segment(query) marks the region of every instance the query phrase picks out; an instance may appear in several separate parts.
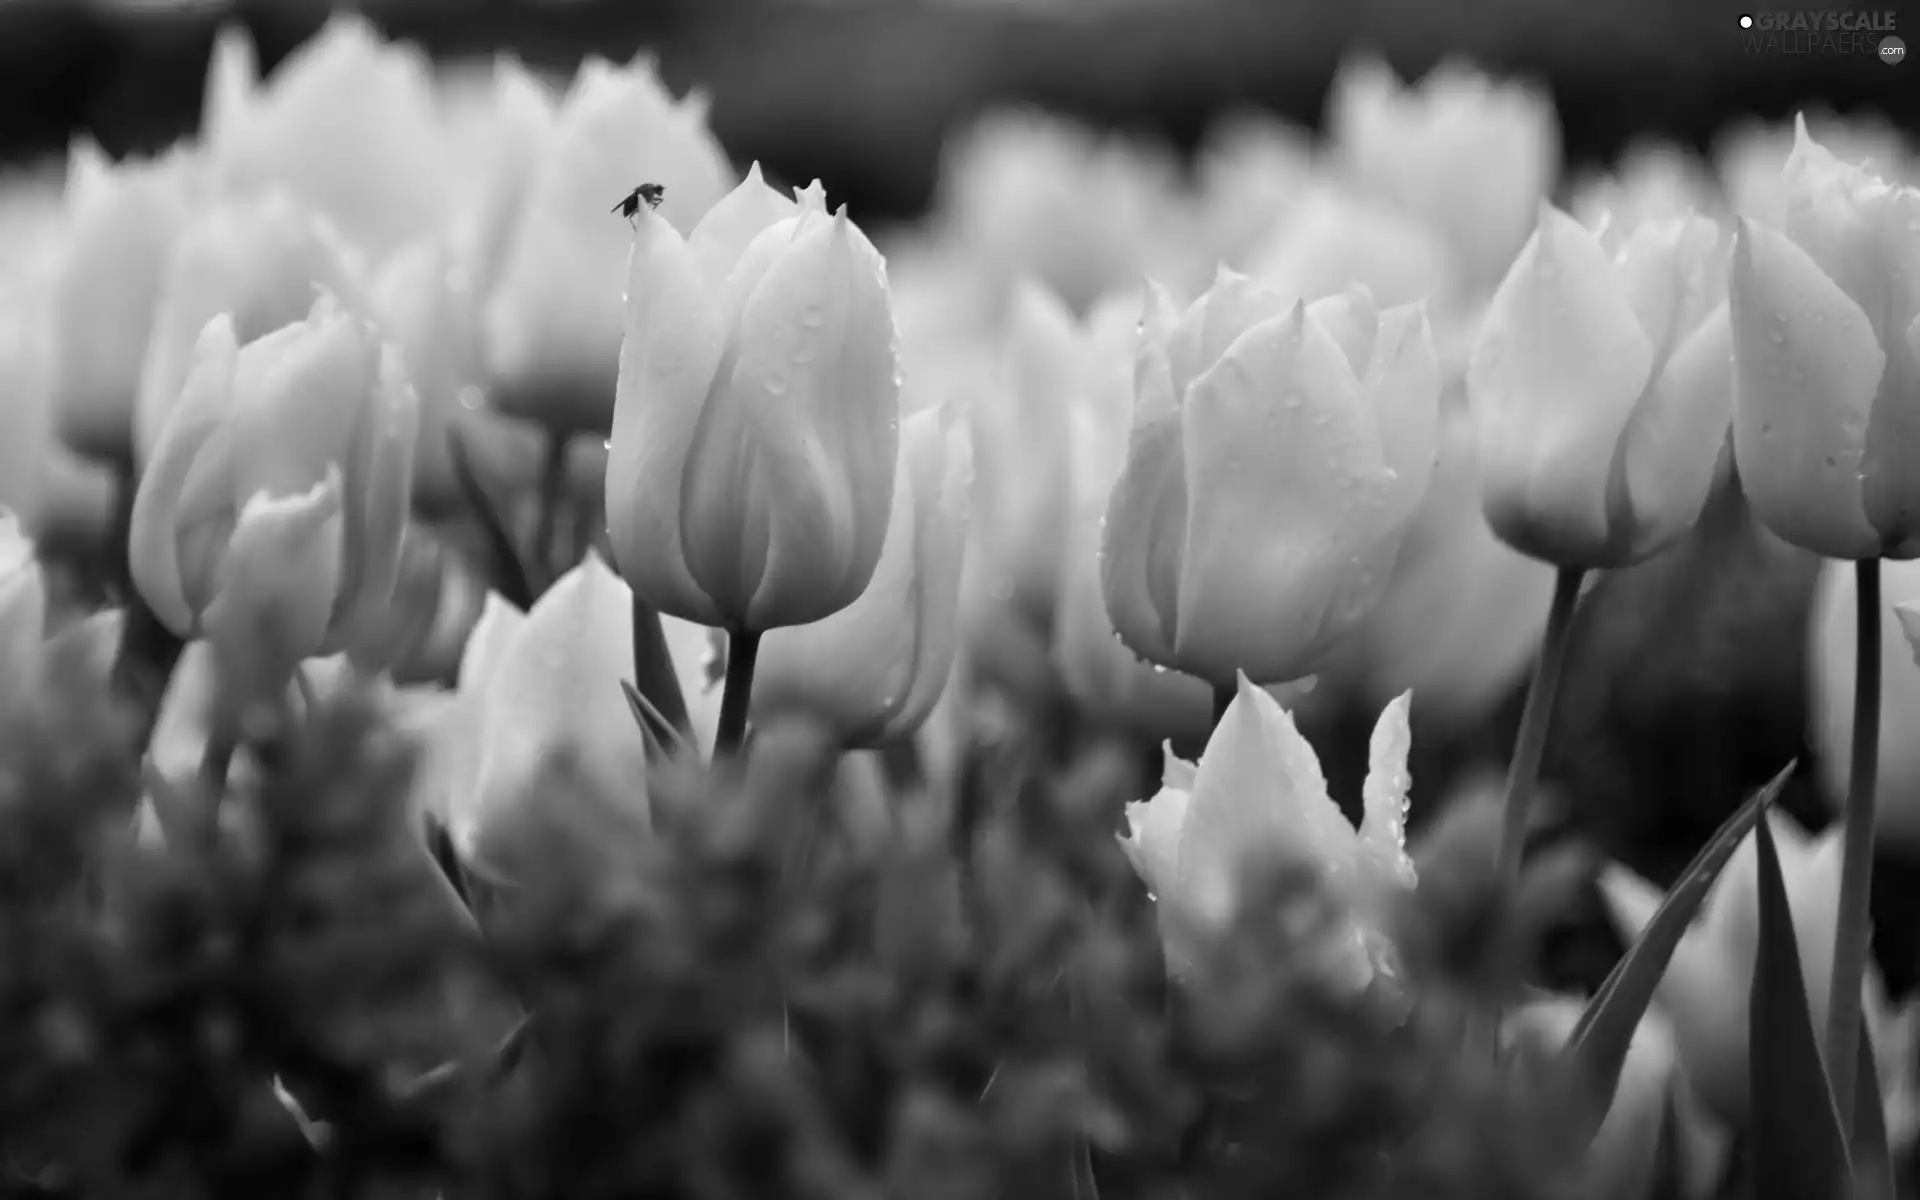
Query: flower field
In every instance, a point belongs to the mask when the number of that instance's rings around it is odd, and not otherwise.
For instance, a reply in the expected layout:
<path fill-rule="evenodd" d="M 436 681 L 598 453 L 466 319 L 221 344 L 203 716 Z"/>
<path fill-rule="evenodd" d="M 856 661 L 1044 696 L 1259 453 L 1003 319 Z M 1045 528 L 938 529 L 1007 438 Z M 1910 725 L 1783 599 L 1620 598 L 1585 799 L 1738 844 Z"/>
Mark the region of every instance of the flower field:
<path fill-rule="evenodd" d="M 1250 112 L 1217 122 L 1193 156 L 1031 109 L 994 112 L 946 144 L 934 209 L 911 224 L 864 221 L 825 180 L 779 178 L 714 135 L 709 96 L 672 90 L 648 55 L 552 77 L 509 55 L 462 66 L 341 15 L 268 73 L 239 27 L 217 39 L 196 134 L 147 159 L 75 139 L 63 165 L 0 176 L 0 1194 L 26 1196 L 1117 1198 L 1888 1200 L 1911 1195 L 1920 1127 L 1920 923 L 1904 868 L 1920 812 L 1920 195 L 1908 142 L 1886 124 L 1818 112 L 1730 129 L 1712 156 L 1646 142 L 1601 172 L 1568 167 L 1554 103 L 1539 87 L 1448 61 L 1414 82 L 1361 55 L 1343 63 L 1317 132 Z"/>

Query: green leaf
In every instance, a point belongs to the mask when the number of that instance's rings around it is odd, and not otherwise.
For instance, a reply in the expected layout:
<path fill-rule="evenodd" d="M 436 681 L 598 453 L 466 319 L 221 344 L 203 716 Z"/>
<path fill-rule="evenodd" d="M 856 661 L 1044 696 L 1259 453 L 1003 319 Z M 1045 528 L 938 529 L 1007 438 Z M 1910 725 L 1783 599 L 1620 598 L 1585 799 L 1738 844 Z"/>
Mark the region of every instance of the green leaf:
<path fill-rule="evenodd" d="M 1775 800 L 1798 765 L 1791 761 L 1725 822 L 1683 872 L 1634 945 L 1614 968 L 1587 1006 L 1562 1052 L 1560 1062 L 1589 1088 L 1585 1136 L 1596 1134 L 1611 1104 L 1632 1039 L 1679 944 L 1730 857 Z"/>
<path fill-rule="evenodd" d="M 1790 909 L 1770 828 L 1764 821 L 1758 827 L 1759 944 L 1750 996 L 1749 1050 L 1752 1174 L 1755 1200 L 1828 1200 L 1853 1196 L 1848 1149 L 1812 1023 Z"/>
<path fill-rule="evenodd" d="M 1855 1200 L 1893 1200 L 1895 1174 L 1876 1059 L 1870 1032 L 1864 1020 L 1860 1028 L 1852 1154 L 1856 1185 Z"/>
<path fill-rule="evenodd" d="M 523 611 L 530 609 L 536 597 L 528 571 L 515 540 L 484 486 L 478 479 L 462 435 L 456 426 L 447 430 L 448 449 L 456 481 L 465 501 L 480 525 L 494 560 L 494 584 L 503 597 Z"/>

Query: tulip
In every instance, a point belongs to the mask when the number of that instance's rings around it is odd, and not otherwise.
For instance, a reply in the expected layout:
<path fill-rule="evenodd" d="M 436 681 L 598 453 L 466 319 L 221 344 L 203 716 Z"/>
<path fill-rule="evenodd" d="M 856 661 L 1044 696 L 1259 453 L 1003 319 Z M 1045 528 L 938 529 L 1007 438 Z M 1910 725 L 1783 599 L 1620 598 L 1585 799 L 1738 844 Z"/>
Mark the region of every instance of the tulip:
<path fill-rule="evenodd" d="M 52 441 L 53 325 L 38 288 L 25 283 L 10 288 L 0 287 L 0 426 L 7 432 L 0 439 L 0 507 L 10 511 L 29 529 L 37 528 L 49 482 L 48 455 L 58 449 Z"/>
<path fill-rule="evenodd" d="M 1375 603 L 1391 569 L 1403 533 L 1427 488 L 1435 456 L 1439 370 L 1424 312 L 1418 305 L 1377 312 L 1364 287 L 1308 305 L 1285 299 L 1225 270 L 1211 290 L 1180 316 L 1160 292 L 1149 305 L 1137 356 L 1132 443 L 1108 507 L 1102 552 L 1103 592 L 1113 625 L 1126 645 L 1147 659 L 1227 688 L 1241 671 L 1263 682 L 1285 682 L 1314 672 Z"/>
<path fill-rule="evenodd" d="M 1424 726 L 1460 731 L 1473 727 L 1509 694 L 1540 647 L 1554 584 L 1554 570 L 1517 552 L 1494 535 L 1480 509 L 1481 478 L 1471 417 L 1461 405 L 1443 411 L 1439 434 L 1439 459 L 1429 494 L 1410 527 L 1381 600 L 1334 663 L 1321 673 L 1324 682 L 1356 689 L 1358 702 L 1372 709 L 1411 689 Z"/>
<path fill-rule="evenodd" d="M 1908 846 L 1920 846 L 1920 743 L 1911 734 L 1920 724 L 1920 673 L 1906 635 L 1914 619 L 1900 608 L 1920 598 L 1920 561 L 1892 561 L 1881 565 L 1881 684 L 1879 722 L 1876 822 L 1880 838 Z M 1856 666 L 1857 584 L 1854 571 L 1847 564 L 1827 563 L 1820 574 L 1809 617 L 1807 670 L 1809 738 L 1826 798 L 1838 804 L 1849 794 Z"/>
<path fill-rule="evenodd" d="M 1841 162 L 1810 138 L 1802 121 L 1783 176 L 1784 217 L 1780 232 L 1747 219 L 1739 226 L 1730 285 L 1737 385 L 1733 419 L 1734 450 L 1742 485 L 1757 517 L 1784 540 L 1829 558 L 1920 557 L 1920 407 L 1920 297 L 1907 282 L 1920 267 L 1920 190 L 1885 183 L 1861 167 Z"/>
<path fill-rule="evenodd" d="M 1560 167 L 1557 119 L 1547 96 L 1524 85 L 1497 84 L 1472 69 L 1442 63 L 1415 88 L 1405 88 L 1383 62 L 1362 60 L 1348 63 L 1336 77 L 1328 103 L 1329 135 L 1336 159 L 1359 187 L 1393 202 L 1447 236 L 1471 282 L 1489 285 L 1499 278 L 1524 240 L 1533 212 L 1552 187 Z"/>
<path fill-rule="evenodd" d="M 1734 853 L 1675 952 L 1657 990 L 1657 1002 L 1672 1023 L 1685 1071 L 1711 1110 L 1738 1129 L 1748 1115 L 1749 1068 L 1748 994 L 1759 939 L 1756 843 L 1750 834 Z M 1781 813 L 1772 813 L 1772 820 L 1814 1030 L 1826 1029 L 1842 858 L 1838 827 L 1818 837 L 1811 837 Z M 1910 1144 L 1917 1129 L 1911 1103 L 1914 1090 L 1915 1010 L 1894 1011 L 1877 968 L 1869 966 L 1862 984 L 1862 1009 L 1875 1047 L 1883 1095 L 1888 1100 L 1889 1134 L 1900 1147 Z M 1663 900 L 1660 889 L 1623 867 L 1610 864 L 1599 883 L 1609 917 L 1624 940 L 1635 941 Z"/>
<path fill-rule="evenodd" d="M 666 226 L 687 233 L 731 184 L 731 169 L 707 125 L 705 97 L 696 95 L 677 102 L 666 91 L 651 60 L 643 57 L 620 69 L 591 57 L 582 66 L 559 110 L 545 145 L 531 167 L 481 317 L 494 401 L 504 410 L 561 433 L 586 432 L 604 436 L 611 422 L 622 335 L 622 260 L 632 232 L 609 209 L 641 182 L 659 182 L 666 190 L 657 215 Z"/>
<path fill-rule="evenodd" d="M 31 541 L 25 536 L 15 515 L 0 507 L 0 716 L 11 714 L 18 706 L 33 699 L 46 623 L 47 596 L 44 575 Z"/>
<path fill-rule="evenodd" d="M 1458 268 L 1451 249 L 1433 229 L 1383 202 L 1345 189 L 1322 185 L 1314 188 L 1282 216 L 1249 257 L 1248 273 L 1288 299 L 1308 299 L 1333 294 L 1355 283 L 1365 286 L 1378 304 L 1389 306 L 1447 296 L 1454 289 Z"/>
<path fill-rule="evenodd" d="M 944 690 L 954 655 L 956 610 L 968 515 L 967 502 L 971 465 L 965 433 L 951 412 L 927 411 L 908 419 L 901 436 L 901 457 L 887 534 L 870 584 L 853 603 L 816 623 L 773 630 L 761 643 L 751 696 L 751 719 L 762 725 L 787 708 L 826 722 L 846 748 L 872 748 L 913 734 Z"/>
<path fill-rule="evenodd" d="M 1694 153 L 1669 144 L 1656 142 L 1639 145 L 1622 156 L 1612 173 L 1589 179 L 1575 190 L 1571 213 L 1586 228 L 1599 230 L 1597 235 L 1608 250 L 1617 252 L 1635 230 L 1651 222 L 1683 219 L 1693 212 L 1715 213 L 1724 209 L 1705 164 Z"/>
<path fill-rule="evenodd" d="M 1633 1032 L 1612 1102 L 1579 1167 L 1577 1195 L 1603 1200 L 1641 1200 L 1661 1193 L 1664 1139 L 1671 1139 L 1680 1176 L 1678 1196 L 1701 1200 L 1714 1194 L 1729 1144 L 1724 1130 L 1704 1115 L 1680 1065 L 1673 1031 L 1658 1009 L 1646 1013 Z M 1558 1056 L 1580 1020 L 1586 1003 L 1574 997 L 1551 996 L 1526 1002 L 1504 1016 L 1504 1037 L 1550 1060 Z"/>
<path fill-rule="evenodd" d="M 450 198 L 451 173 L 433 95 L 431 62 L 419 48 L 385 41 L 365 16 L 336 13 L 310 40 L 290 54 L 264 86 L 254 85 L 252 51 L 237 32 L 226 34 L 210 68 L 208 147 L 212 171 L 229 193 L 284 189 L 334 222 L 352 244 L 375 256 L 439 227 Z"/>
<path fill-rule="evenodd" d="M 1484 512 L 1495 533 L 1520 552 L 1566 567 L 1615 567 L 1643 560 L 1673 544 L 1691 529 L 1705 505 L 1725 438 L 1730 404 L 1729 331 L 1714 268 L 1717 226 L 1702 217 L 1649 224 L 1635 230 L 1618 256 L 1610 259 L 1593 234 L 1556 209 L 1542 206 L 1538 229 L 1499 287 L 1473 349 L 1467 377 L 1469 400 L 1479 432 Z"/>
<path fill-rule="evenodd" d="M 288 666 L 313 655 L 362 649 L 374 635 L 393 591 L 406 516 L 418 404 L 393 349 L 383 346 L 370 323 L 342 311 L 324 294 L 306 319 L 240 347 L 231 320 L 217 316 L 202 332 L 182 394 L 169 413 L 133 504 L 129 550 L 131 575 L 147 605 L 179 637 L 216 636 L 240 654 L 267 654 Z"/>
<path fill-rule="evenodd" d="M 490 295 L 502 269 L 511 233 L 527 193 L 532 169 L 552 135 L 557 100 L 547 85 L 518 60 L 504 55 L 495 59 L 485 92 L 478 101 L 449 103 L 448 134 L 469 201 L 456 214 L 450 240 L 460 249 L 454 267 L 473 310 L 469 318 L 477 327 L 484 299 Z"/>
<path fill-rule="evenodd" d="M 67 194 L 69 217 L 50 299 L 54 325 L 56 386 L 54 408 L 59 435 L 82 455 L 117 464 L 129 460 L 134 406 L 170 243 L 189 217 L 188 162 L 178 154 L 149 163 L 109 164 L 96 145 L 77 141 L 70 155 Z"/>
<path fill-rule="evenodd" d="M 630 592 L 597 554 L 590 554 L 551 586 L 525 614 L 492 593 L 462 656 L 459 672 L 459 709 L 446 730 L 460 748 L 449 755 L 455 766 L 442 801 L 449 834 L 465 865 L 483 880 L 523 886 L 552 881 L 588 866 L 587 857 L 616 855 L 649 829 L 646 744 L 620 686 L 634 683 Z M 568 776 L 579 786 L 562 786 Z"/>
<path fill-rule="evenodd" d="M 842 209 L 829 218 L 818 186 L 791 203 L 764 186 L 756 170 L 684 239 L 662 215 L 642 209 L 630 259 L 626 327 L 606 489 L 609 534 L 621 572 L 646 604 L 666 614 L 739 633 L 816 622 L 853 603 L 873 577 L 890 515 L 898 444 L 898 371 L 883 260 Z"/>
<path fill-rule="evenodd" d="M 1850 163 L 1871 160 L 1880 169 L 1903 181 L 1911 180 L 1912 157 L 1904 131 L 1887 119 L 1859 111 L 1840 116 L 1818 110 L 1797 115 L 1794 122 L 1733 121 L 1715 140 L 1713 161 L 1723 189 L 1734 212 L 1777 229 L 1783 224 L 1786 202 L 1782 169 L 1794 152 L 1798 128 L 1805 124 L 1820 144 Z"/>
<path fill-rule="evenodd" d="M 1204 951 L 1203 941 L 1227 930 L 1240 913 L 1249 871 L 1279 864 L 1305 867 L 1318 872 L 1351 914 L 1332 967 L 1337 980 L 1357 991 L 1394 976 L 1396 953 L 1382 928 L 1385 906 L 1413 889 L 1417 877 L 1404 848 L 1408 805 L 1408 699 L 1403 696 L 1384 710 L 1372 736 L 1362 822 L 1357 832 L 1330 796 L 1316 755 L 1281 704 L 1240 675 L 1234 695 L 1196 767 L 1168 753 L 1162 789 L 1148 801 L 1129 803 L 1123 849 L 1156 902 L 1170 971 L 1176 979 L 1188 976 Z"/>
<path fill-rule="evenodd" d="M 312 306 L 317 290 L 326 290 L 354 311 L 365 311 L 368 302 L 355 257 L 329 223 L 282 192 L 210 206 L 182 228 L 165 264 L 150 341 L 147 346 L 133 412 L 135 462 L 149 462 L 171 405 L 181 393 L 197 340 L 209 319 L 226 313 L 241 345 L 302 319 Z"/>
<path fill-rule="evenodd" d="M 1251 255 L 1273 227 L 1276 214 L 1282 214 L 1313 193 L 1317 173 L 1312 135 L 1306 129 L 1266 114 L 1247 110 L 1223 115 L 1210 129 L 1195 156 L 1194 171 L 1199 195 L 1194 225 L 1208 264 L 1223 262 L 1238 270 L 1251 271 Z"/>

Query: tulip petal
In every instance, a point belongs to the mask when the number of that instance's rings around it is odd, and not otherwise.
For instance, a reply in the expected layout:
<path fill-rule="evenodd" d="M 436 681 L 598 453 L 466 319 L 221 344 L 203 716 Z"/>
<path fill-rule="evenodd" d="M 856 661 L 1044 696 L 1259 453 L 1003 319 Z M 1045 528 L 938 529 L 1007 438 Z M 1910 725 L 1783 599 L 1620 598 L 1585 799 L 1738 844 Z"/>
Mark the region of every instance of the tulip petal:
<path fill-rule="evenodd" d="M 1137 430 L 1178 409 L 1184 398 L 1184 384 L 1176 391 L 1169 353 L 1169 341 L 1181 318 L 1169 294 L 1159 284 L 1149 282 L 1135 342 L 1134 395 L 1131 426 Z"/>
<path fill-rule="evenodd" d="M 1130 802 L 1125 809 L 1130 832 L 1119 840 L 1123 850 L 1151 896 L 1157 900 L 1175 886 L 1177 864 L 1183 828 L 1190 800 L 1187 792 L 1168 785 L 1147 801 Z"/>
<path fill-rule="evenodd" d="M 10 512 L 0 508 L 0 715 L 4 715 L 15 700 L 32 700 L 46 629 L 46 590 L 43 570 L 35 557 L 33 543 L 21 534 L 18 522 Z"/>
<path fill-rule="evenodd" d="M 1102 597 L 1119 640 L 1136 653 L 1161 665 L 1172 665 L 1179 598 L 1179 573 L 1187 527 L 1188 503 L 1182 421 L 1177 410 L 1134 432 L 1125 463 L 1109 498 L 1100 552 Z"/>
<path fill-rule="evenodd" d="M 1916 316 L 1889 346 L 1887 368 L 1870 415 L 1862 463 L 1863 498 L 1869 521 L 1882 536 L 1888 558 L 1920 557 L 1920 473 L 1913 468 L 1920 459 L 1920 405 L 1913 401 L 1920 388 L 1920 315 Z M 1920 231 L 1920 216 L 1914 217 L 1901 241 L 1911 243 Z M 1902 264 L 1915 280 L 1920 280 L 1920 268 Z"/>
<path fill-rule="evenodd" d="M 1726 441 L 1733 397 L 1732 334 L 1728 308 L 1724 303 L 1674 349 L 1665 366 L 1636 407 L 1621 440 L 1618 452 L 1627 513 L 1614 526 L 1631 532 L 1631 559 L 1637 561 L 1678 540 L 1696 524 L 1713 484 L 1720 451 Z"/>
<path fill-rule="evenodd" d="M 337 469 L 330 469 L 325 480 L 302 495 L 275 497 L 260 492 L 243 506 L 220 567 L 216 591 L 202 618 L 206 638 L 215 650 L 224 682 L 246 701 L 280 695 L 298 664 L 318 651 L 324 643 L 342 569 L 343 541 L 341 479 Z"/>
<path fill-rule="evenodd" d="M 1348 286 L 1343 292 L 1313 301 L 1307 308 L 1307 317 L 1321 326 L 1341 349 L 1355 378 L 1364 381 L 1367 376 L 1375 342 L 1380 329 L 1381 314 L 1365 285 L 1356 283 Z"/>
<path fill-rule="evenodd" d="M 231 321 L 223 316 L 210 320 L 200 334 L 185 386 L 162 431 L 152 460 L 142 474 L 130 518 L 128 550 L 130 575 L 148 606 L 179 637 L 191 636 L 198 616 L 188 601 L 177 550 L 177 516 L 183 493 L 203 448 L 219 429 L 231 406 L 238 350 Z"/>
<path fill-rule="evenodd" d="M 1404 692 L 1384 708 L 1369 741 L 1369 770 L 1363 788 L 1363 816 L 1358 832 L 1359 851 L 1375 878 L 1369 882 L 1391 884 L 1410 889 L 1417 883 L 1414 865 L 1406 850 L 1406 822 L 1410 806 L 1409 793 L 1412 781 L 1406 765 L 1411 745 L 1410 717 L 1411 692 Z"/>
<path fill-rule="evenodd" d="M 686 241 L 702 278 L 716 284 L 727 279 L 749 244 L 766 228 L 797 215 L 798 204 L 765 184 L 759 163 L 755 160 L 742 181 L 709 209 Z"/>
<path fill-rule="evenodd" d="M 1394 525 L 1405 521 L 1418 509 L 1431 484 L 1438 457 L 1440 413 L 1441 370 L 1424 303 L 1395 307 L 1380 314 L 1370 356 L 1359 373 L 1372 400 L 1381 441 L 1383 462 L 1392 475 L 1384 519 Z"/>
<path fill-rule="evenodd" d="M 1252 328 L 1193 386 L 1184 415 L 1184 458 L 1189 497 L 1179 577 L 1175 646 L 1181 667 L 1220 686 L 1244 669 L 1264 682 L 1280 682 L 1310 674 L 1317 664 L 1319 632 L 1329 617 L 1344 621 L 1349 614 L 1328 612 L 1330 601 L 1347 586 L 1348 563 L 1379 542 L 1379 518 L 1389 487 L 1374 414 L 1333 339 L 1297 305 L 1292 313 Z"/>
<path fill-rule="evenodd" d="M 606 507 L 611 544 L 624 577 L 648 604 L 668 614 L 706 625 L 724 625 L 726 617 L 688 572 L 681 537 L 681 488 L 687 453 L 722 355 L 725 337 L 719 315 L 698 271 L 697 261 L 673 228 L 655 214 L 642 213 L 630 257 L 627 283 L 626 336 L 622 345 L 613 433 L 606 479 Z"/>
<path fill-rule="evenodd" d="M 1912 651 L 1916 667 L 1920 667 L 1920 602 L 1909 601 L 1895 606 L 1895 613 L 1903 633 Z"/>
<path fill-rule="evenodd" d="M 1174 328 L 1166 344 L 1174 395 L 1179 396 L 1249 328 L 1283 314 L 1290 308 L 1289 299 L 1249 277 L 1222 266 L 1209 290 L 1190 306 Z"/>
<path fill-rule="evenodd" d="M 1591 234 L 1559 210 L 1543 206 L 1537 229 L 1495 294 L 1469 362 L 1468 388 L 1481 443 L 1484 512 L 1497 533 L 1522 551 L 1559 562 L 1573 548 L 1602 548 L 1608 543 L 1607 483 L 1617 443 L 1648 380 L 1654 354 L 1615 269 Z"/>
<path fill-rule="evenodd" d="M 1730 290 L 1730 321 L 1735 352 L 1734 447 L 1743 488 L 1756 513 L 1771 530 L 1795 545 L 1829 557 L 1856 559 L 1880 554 L 1881 543 L 1864 510 L 1860 479 L 1870 412 L 1887 361 L 1866 314 L 1791 240 L 1751 221 L 1742 221 L 1735 249 Z"/>

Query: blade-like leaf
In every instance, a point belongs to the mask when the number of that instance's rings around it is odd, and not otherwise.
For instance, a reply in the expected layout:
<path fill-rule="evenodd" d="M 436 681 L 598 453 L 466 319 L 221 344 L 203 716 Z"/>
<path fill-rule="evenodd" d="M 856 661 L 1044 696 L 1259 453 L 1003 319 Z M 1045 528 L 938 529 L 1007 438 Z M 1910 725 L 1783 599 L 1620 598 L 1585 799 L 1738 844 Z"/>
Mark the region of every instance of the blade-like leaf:
<path fill-rule="evenodd" d="M 1752 1172 L 1755 1200 L 1831 1200 L 1853 1196 L 1847 1145 L 1812 1023 L 1790 909 L 1770 828 L 1764 821 L 1758 827 L 1759 944 L 1750 996 L 1749 1052 Z"/>
<path fill-rule="evenodd" d="M 658 612 L 645 604 L 636 596 L 631 602 L 631 618 L 636 687 L 658 714 L 663 717 L 683 742 L 691 742 L 692 727 L 689 713 Z"/>
<path fill-rule="evenodd" d="M 1864 1021 L 1861 1026 L 1859 1062 L 1856 1072 L 1856 1093 L 1852 1151 L 1852 1160 L 1856 1187 L 1854 1200 L 1892 1200 L 1895 1195 L 1893 1159 L 1885 1119 L 1884 1103 L 1870 1031 Z"/>
<path fill-rule="evenodd" d="M 1631 1041 L 1688 926 L 1692 923 L 1728 860 L 1779 794 L 1798 765 L 1791 761 L 1724 823 L 1680 876 L 1636 942 L 1616 965 L 1588 1005 L 1567 1042 L 1560 1061 L 1590 1088 L 1586 1135 L 1596 1134 L 1612 1100 Z"/>
<path fill-rule="evenodd" d="M 451 426 L 446 433 L 452 468 L 459 488 L 466 503 L 480 525 L 494 560 L 494 584 L 503 597 L 523 611 L 530 609 L 536 597 L 526 566 L 515 540 L 494 503 L 474 471 L 471 458 L 459 429 Z"/>
<path fill-rule="evenodd" d="M 652 703 L 631 684 L 621 679 L 620 685 L 631 712 L 647 741 L 650 750 L 664 750 L 670 744 L 674 753 L 685 753 L 691 748 L 683 736 Z"/>

